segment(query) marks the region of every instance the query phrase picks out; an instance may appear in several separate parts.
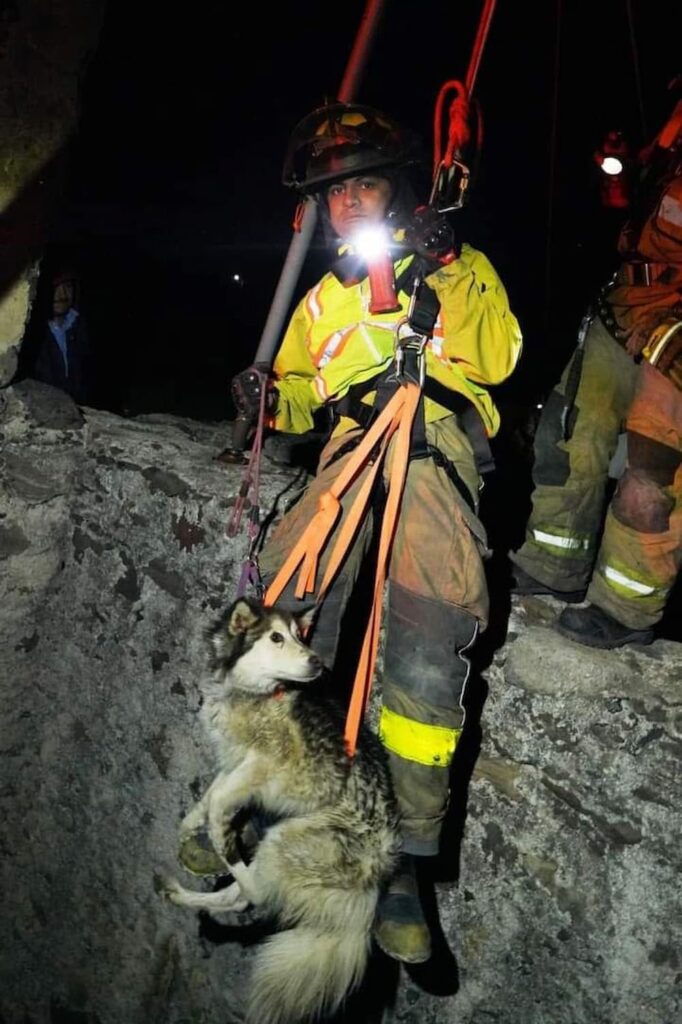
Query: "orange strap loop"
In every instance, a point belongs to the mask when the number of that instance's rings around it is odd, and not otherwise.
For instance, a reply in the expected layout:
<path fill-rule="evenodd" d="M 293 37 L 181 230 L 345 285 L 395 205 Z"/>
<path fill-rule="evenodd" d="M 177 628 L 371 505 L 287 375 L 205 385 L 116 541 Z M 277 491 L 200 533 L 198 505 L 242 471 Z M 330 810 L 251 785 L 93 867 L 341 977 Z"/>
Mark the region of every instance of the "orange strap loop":
<path fill-rule="evenodd" d="M 420 388 L 413 382 L 399 387 L 329 489 L 321 495 L 316 513 L 267 590 L 263 600 L 266 606 L 274 605 L 300 565 L 295 594 L 299 599 L 314 591 L 320 556 L 338 519 L 341 508 L 340 499 L 368 462 L 374 449 L 378 446 L 379 450 L 345 519 L 331 554 L 326 571 L 316 596 L 316 604 L 320 604 L 347 554 L 358 526 L 365 513 L 377 475 L 383 463 L 392 437 L 396 434 L 386 505 L 381 529 L 373 603 L 357 670 L 346 722 L 345 743 L 350 757 L 355 753 L 360 725 L 370 692 L 378 645 L 385 577 L 409 462 L 411 430 L 421 394 Z"/>

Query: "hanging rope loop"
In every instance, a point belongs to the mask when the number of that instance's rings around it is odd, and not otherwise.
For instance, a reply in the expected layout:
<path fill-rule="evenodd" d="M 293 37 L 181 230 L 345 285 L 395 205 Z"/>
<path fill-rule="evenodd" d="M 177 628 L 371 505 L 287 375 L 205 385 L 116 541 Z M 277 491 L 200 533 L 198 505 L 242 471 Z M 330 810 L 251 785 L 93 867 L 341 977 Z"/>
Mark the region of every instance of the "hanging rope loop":
<path fill-rule="evenodd" d="M 437 98 L 434 116 L 434 176 L 442 164 L 446 168 L 451 168 L 455 154 L 460 153 L 470 140 L 469 115 L 470 107 L 468 95 L 463 84 L 455 80 L 449 80 L 444 83 L 440 90 Z M 452 92 L 454 96 L 450 103 L 448 114 L 449 123 L 447 134 L 447 144 L 443 148 L 442 139 L 445 101 Z"/>
<path fill-rule="evenodd" d="M 466 76 L 464 83 L 453 79 L 446 81 L 440 89 L 435 105 L 434 120 L 433 182 L 429 204 L 442 213 L 458 209 L 463 206 L 471 175 L 470 162 L 475 162 L 482 145 L 482 119 L 479 105 L 473 97 L 473 91 L 489 31 L 496 0 L 485 0 Z M 446 103 L 449 99 L 447 118 L 447 141 L 443 145 L 443 130 L 446 114 Z M 475 123 L 475 138 L 472 142 L 472 123 Z"/>

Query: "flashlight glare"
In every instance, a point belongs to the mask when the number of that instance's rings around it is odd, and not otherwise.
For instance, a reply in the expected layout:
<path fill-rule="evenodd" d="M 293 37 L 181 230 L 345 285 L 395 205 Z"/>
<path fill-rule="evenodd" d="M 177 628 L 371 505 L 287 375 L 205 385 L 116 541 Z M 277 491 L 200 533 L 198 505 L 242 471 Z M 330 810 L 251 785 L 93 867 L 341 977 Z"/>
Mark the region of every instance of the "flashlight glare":
<path fill-rule="evenodd" d="M 387 250 L 387 241 L 386 232 L 380 227 L 364 228 L 353 236 L 353 247 L 363 259 L 370 261 L 386 254 Z"/>
<path fill-rule="evenodd" d="M 601 168 L 607 175 L 619 175 L 623 170 L 623 163 L 619 158 L 612 156 L 606 156 L 603 160 Z"/>

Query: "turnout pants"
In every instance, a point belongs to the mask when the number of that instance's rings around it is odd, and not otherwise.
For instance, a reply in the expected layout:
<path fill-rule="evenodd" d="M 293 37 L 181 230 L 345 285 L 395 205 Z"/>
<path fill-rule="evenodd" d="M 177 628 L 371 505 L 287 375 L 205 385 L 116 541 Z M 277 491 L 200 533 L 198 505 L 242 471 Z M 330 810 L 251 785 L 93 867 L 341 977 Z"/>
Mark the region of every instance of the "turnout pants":
<path fill-rule="evenodd" d="M 410 461 L 388 572 L 387 622 L 379 735 L 389 755 L 394 785 L 401 812 L 404 852 L 422 855 L 437 854 L 440 829 L 448 803 L 450 766 L 464 722 L 463 697 L 470 670 L 467 652 L 488 615 L 488 594 L 481 555 L 486 545 L 484 529 L 445 469 L 429 457 Z M 302 497 L 275 528 L 259 560 L 264 581 L 269 584 L 318 508 L 318 499 L 344 467 L 352 452 L 333 457 L 359 430 L 332 439 L 322 453 L 318 473 Z M 341 622 L 372 540 L 376 507 L 368 510 L 345 561 L 319 611 L 310 643 L 330 667 L 343 658 L 343 651 L 337 651 Z M 469 441 L 452 416 L 427 426 L 427 440 L 450 461 L 476 505 L 479 479 Z M 365 476 L 364 470 L 342 500 L 342 514 L 322 556 L 319 576 L 321 580 L 337 532 Z M 298 603 L 293 595 L 295 580 L 289 584 L 279 603 L 292 608 L 309 606 L 315 596 Z M 383 478 L 390 472 L 392 453 L 389 449 Z"/>
<path fill-rule="evenodd" d="M 586 337 L 582 373 L 576 397 L 570 439 L 563 440 L 561 418 L 570 363 L 543 410 L 535 441 L 534 490 L 525 543 L 511 559 L 535 578 L 558 591 L 587 588 L 587 599 L 633 629 L 650 627 L 660 619 L 682 559 L 682 394 L 667 378 L 646 363 L 636 364 L 596 319 Z M 627 463 L 611 501 L 605 508 L 609 465 L 622 430 L 626 431 Z"/>

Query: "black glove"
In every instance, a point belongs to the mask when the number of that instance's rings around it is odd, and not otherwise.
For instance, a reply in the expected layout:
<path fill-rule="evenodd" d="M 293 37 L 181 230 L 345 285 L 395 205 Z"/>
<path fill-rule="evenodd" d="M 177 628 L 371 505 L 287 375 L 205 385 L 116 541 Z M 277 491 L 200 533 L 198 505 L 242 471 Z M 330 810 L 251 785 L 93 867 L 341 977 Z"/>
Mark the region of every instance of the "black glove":
<path fill-rule="evenodd" d="M 266 387 L 265 408 L 266 414 L 274 413 L 276 407 L 277 395 L 269 375 L 269 365 L 264 363 L 258 363 L 240 372 L 232 379 L 231 390 L 234 403 L 239 417 L 255 424 L 258 419 L 260 410 L 262 387 Z"/>
<path fill-rule="evenodd" d="M 416 254 L 429 261 L 444 265 L 455 259 L 457 255 L 455 243 L 454 232 L 446 217 L 431 207 L 425 206 L 420 206 L 414 212 L 411 223 L 406 230 L 406 241 Z"/>

